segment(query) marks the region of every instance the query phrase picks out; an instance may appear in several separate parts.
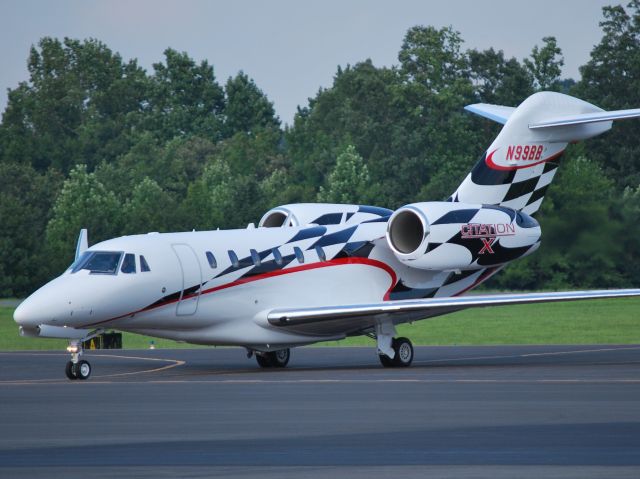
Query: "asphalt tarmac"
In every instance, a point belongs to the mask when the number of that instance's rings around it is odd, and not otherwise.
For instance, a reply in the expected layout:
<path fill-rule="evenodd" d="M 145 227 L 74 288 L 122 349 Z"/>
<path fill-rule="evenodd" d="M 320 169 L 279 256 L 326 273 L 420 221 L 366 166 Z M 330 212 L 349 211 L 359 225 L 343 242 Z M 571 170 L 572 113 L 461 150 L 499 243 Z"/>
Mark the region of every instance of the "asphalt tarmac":
<path fill-rule="evenodd" d="M 304 348 L 293 350 L 290 367 L 280 370 L 262 370 L 238 348 L 137 351 L 97 351 L 84 354 L 94 368 L 89 381 L 68 381 L 64 376 L 65 352 L 0 352 L 0 478 L 65 477 L 314 477 L 489 477 L 493 478 L 560 477 L 640 477 L 640 345 L 602 346 L 417 347 L 414 365 L 407 369 L 384 369 L 379 365 L 374 348 Z"/>

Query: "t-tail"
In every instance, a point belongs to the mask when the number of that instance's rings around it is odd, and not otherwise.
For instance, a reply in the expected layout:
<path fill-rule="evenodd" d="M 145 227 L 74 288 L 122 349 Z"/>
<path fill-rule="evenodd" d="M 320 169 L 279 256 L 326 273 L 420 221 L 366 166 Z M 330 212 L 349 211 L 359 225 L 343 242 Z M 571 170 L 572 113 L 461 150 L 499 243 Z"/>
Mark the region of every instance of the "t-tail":
<path fill-rule="evenodd" d="M 547 188 L 551 183 L 559 165 L 560 159 L 568 144 L 596 136 L 610 129 L 614 120 L 640 117 L 640 109 L 605 111 L 595 105 L 567 95 L 553 92 L 539 92 L 529 97 L 516 108 L 487 104 L 474 104 L 464 108 L 469 111 L 505 125 L 501 131 L 450 199 L 455 202 L 476 203 L 505 206 L 531 214 L 537 212 L 541 205 Z"/>

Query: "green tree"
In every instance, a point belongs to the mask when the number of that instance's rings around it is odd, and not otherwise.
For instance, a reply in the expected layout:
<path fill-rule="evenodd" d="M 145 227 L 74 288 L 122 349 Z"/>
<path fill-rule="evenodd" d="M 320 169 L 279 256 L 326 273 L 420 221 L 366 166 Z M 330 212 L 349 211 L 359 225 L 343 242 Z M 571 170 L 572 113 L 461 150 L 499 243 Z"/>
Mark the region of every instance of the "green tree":
<path fill-rule="evenodd" d="M 534 46 L 530 59 L 526 58 L 524 60 L 525 65 L 534 79 L 534 84 L 537 90 L 550 90 L 559 91 L 561 87 L 560 77 L 564 60 L 562 55 L 562 51 L 557 44 L 556 38 L 552 36 L 547 36 L 542 39 L 543 43 L 543 47 Z"/>
<path fill-rule="evenodd" d="M 603 174 L 601 168 L 594 162 L 579 156 L 575 158 L 566 158 L 549 190 L 539 215 L 543 237 L 540 250 L 530 257 L 508 266 L 505 271 L 492 280 L 493 287 L 523 289 L 601 288 L 622 286 L 628 283 L 620 263 L 624 259 L 623 242 L 615 240 L 622 234 L 620 221 L 612 214 L 615 210 L 613 182 Z"/>
<path fill-rule="evenodd" d="M 215 142 L 223 137 L 223 113 L 225 105 L 224 91 L 215 78 L 213 67 L 203 60 L 199 65 L 184 52 L 180 53 L 168 47 L 164 53 L 166 62 L 153 64 L 154 72 L 152 79 L 152 91 L 150 105 L 151 112 L 149 129 L 161 139 L 166 141 L 178 136 L 194 134 L 207 138 Z"/>
<path fill-rule="evenodd" d="M 222 158 L 216 157 L 205 167 L 202 177 L 190 186 L 182 208 L 184 219 L 192 222 L 183 226 L 188 229 L 207 230 L 218 228 L 234 228 L 245 227 L 248 223 L 257 221 L 263 207 L 261 202 L 259 185 L 254 175 L 234 175 L 228 164 Z"/>
<path fill-rule="evenodd" d="M 482 51 L 473 49 L 468 51 L 470 74 L 476 93 L 479 102 L 515 106 L 534 92 L 533 85 L 533 79 L 527 68 L 519 63 L 515 58 L 506 59 L 502 50 L 496 51 L 492 48 Z"/>
<path fill-rule="evenodd" d="M 146 233 L 151 231 L 164 232 L 173 231 L 174 226 L 178 212 L 175 200 L 166 192 L 153 180 L 147 177 L 134 188 L 130 200 L 125 204 L 124 209 L 123 234 L 135 234 Z"/>
<path fill-rule="evenodd" d="M 50 205 L 62 183 L 62 178 L 53 171 L 42 174 L 38 173 L 28 165 L 4 162 L 0 162 L 0 216 L 3 226 L 0 232 L 0 271 L 0 297 L 20 297 L 30 293 L 48 279 L 50 271 L 49 266 L 50 260 L 45 253 L 42 242 L 48 218 Z"/>
<path fill-rule="evenodd" d="M 355 204 L 362 203 L 367 203 L 369 198 L 369 191 L 371 187 L 368 169 L 362 158 L 353 145 L 348 145 L 338 157 L 334 168 L 328 177 L 326 188 L 321 186 L 317 198 L 319 202 Z"/>
<path fill-rule="evenodd" d="M 240 71 L 236 76 L 228 79 L 225 88 L 227 100 L 224 112 L 227 137 L 239 132 L 249 133 L 258 128 L 265 128 L 278 129 L 280 124 L 272 104 L 265 95 L 246 74 Z"/>
<path fill-rule="evenodd" d="M 102 43 L 92 39 L 83 42 L 67 38 L 62 41 L 46 37 L 31 49 L 28 61 L 29 81 L 20 83 L 16 89 L 11 90 L 0 130 L 0 154 L 4 160 L 28 163 L 41 172 L 52 166 L 65 174 L 81 157 L 91 168 L 103 159 L 109 161 L 128 148 L 127 134 L 142 109 L 147 87 L 144 73 L 133 60 L 125 64 L 119 55 L 115 54 Z"/>
<path fill-rule="evenodd" d="M 113 192 L 107 190 L 94 173 L 88 173 L 85 165 L 78 165 L 71 170 L 68 178 L 64 183 L 62 189 L 53 206 L 53 215 L 46 228 L 47 247 L 49 252 L 53 269 L 59 273 L 72 261 L 75 250 L 75 245 L 80 229 L 87 227 L 91 243 L 95 243 L 117 236 L 122 230 L 123 211 L 121 203 Z"/>
<path fill-rule="evenodd" d="M 463 41 L 459 32 L 453 30 L 451 26 L 438 29 L 431 27 L 417 26 L 409 29 L 405 36 L 398 56 L 401 70 L 404 76 L 434 92 L 438 92 L 444 89 L 450 89 L 454 85 L 467 77 L 468 67 L 467 59 L 461 49 Z"/>
<path fill-rule="evenodd" d="M 635 188 L 627 187 L 620 199 L 616 204 L 616 210 L 620 214 L 613 217 L 618 217 L 621 222 L 621 233 L 616 239 L 620 244 L 620 249 L 622 253 L 618 258 L 617 265 L 617 269 L 623 274 L 627 281 L 627 286 L 636 287 L 640 284 L 640 268 L 637 267 L 640 262 L 640 231 L 640 184 Z"/>
<path fill-rule="evenodd" d="M 276 170 L 287 166 L 287 161 L 282 146 L 282 133 L 279 129 L 258 127 L 252 132 L 238 132 L 231 137 L 218 143 L 216 147 L 216 155 L 224 160 L 231 169 L 232 174 L 237 175 L 255 174 L 258 179 L 262 180 Z"/>
<path fill-rule="evenodd" d="M 626 9 L 620 5 L 603 8 L 604 20 L 600 23 L 603 33 L 602 39 L 592 50 L 590 60 L 580 68 L 582 77 L 571 93 L 608 110 L 636 108 L 640 105 L 640 0 L 629 1 Z M 611 132 L 588 141 L 586 145 L 589 157 L 597 161 L 603 168 L 606 174 L 615 180 L 616 184 L 621 191 L 626 187 L 634 188 L 640 181 L 640 138 L 636 121 L 617 122 Z"/>

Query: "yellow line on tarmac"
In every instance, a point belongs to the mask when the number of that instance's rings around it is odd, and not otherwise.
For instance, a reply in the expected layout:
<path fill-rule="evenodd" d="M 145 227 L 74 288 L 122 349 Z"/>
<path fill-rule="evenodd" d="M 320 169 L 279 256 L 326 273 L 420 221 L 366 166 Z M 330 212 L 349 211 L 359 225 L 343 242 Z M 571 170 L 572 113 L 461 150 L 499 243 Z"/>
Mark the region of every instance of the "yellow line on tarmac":
<path fill-rule="evenodd" d="M 91 354 L 92 357 L 114 358 L 123 359 L 129 359 L 159 362 L 171 362 L 171 364 L 155 368 L 123 373 L 118 373 L 106 375 L 97 375 L 92 377 L 98 379 L 152 373 L 170 369 L 184 365 L 186 361 L 174 359 L 154 358 L 131 356 L 100 354 Z M 68 379 L 61 378 L 59 379 L 26 379 L 4 380 L 0 381 L 0 385 L 5 384 L 30 384 L 53 383 L 68 383 Z M 1 355 L 30 356 L 40 356 L 63 355 L 63 353 L 50 353 L 28 352 L 0 352 Z"/>

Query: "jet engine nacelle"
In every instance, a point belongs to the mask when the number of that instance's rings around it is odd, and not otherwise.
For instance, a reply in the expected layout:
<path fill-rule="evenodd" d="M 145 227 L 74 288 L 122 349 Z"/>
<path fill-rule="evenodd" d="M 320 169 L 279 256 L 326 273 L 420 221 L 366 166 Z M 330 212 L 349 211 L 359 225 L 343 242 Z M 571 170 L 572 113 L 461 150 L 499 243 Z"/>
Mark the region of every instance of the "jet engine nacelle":
<path fill-rule="evenodd" d="M 275 207 L 267 212 L 260 220 L 259 227 L 287 227 L 313 225 L 324 225 L 355 224 L 374 219 L 387 218 L 392 214 L 392 210 L 371 206 L 342 204 L 302 203 Z"/>
<path fill-rule="evenodd" d="M 529 255 L 539 247 L 541 232 L 538 222 L 527 214 L 505 207 L 499 206 L 445 202 L 426 202 L 407 205 L 395 211 L 388 222 L 386 235 L 389 246 L 400 261 L 409 266 L 421 269 L 434 270 L 471 270 L 500 265 L 518 258 Z"/>

